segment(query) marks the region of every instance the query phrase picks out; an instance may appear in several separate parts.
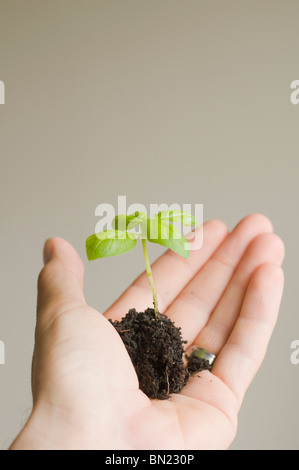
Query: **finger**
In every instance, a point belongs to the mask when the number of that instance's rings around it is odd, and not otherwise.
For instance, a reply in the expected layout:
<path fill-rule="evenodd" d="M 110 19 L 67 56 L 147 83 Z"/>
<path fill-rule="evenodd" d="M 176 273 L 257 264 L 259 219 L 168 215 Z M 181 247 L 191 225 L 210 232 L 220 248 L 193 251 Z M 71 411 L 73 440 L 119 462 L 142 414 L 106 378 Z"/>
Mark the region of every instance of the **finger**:
<path fill-rule="evenodd" d="M 283 272 L 281 268 L 272 264 L 264 264 L 257 269 L 251 279 L 246 294 L 240 315 L 232 332 L 227 342 L 217 358 L 213 367 L 213 374 L 217 376 L 232 390 L 236 397 L 240 406 L 244 395 L 248 387 L 260 366 L 264 358 L 268 344 L 276 322 L 282 296 L 284 280 Z"/>
<path fill-rule="evenodd" d="M 45 243 L 44 252 L 44 259 L 45 265 L 39 276 L 38 283 L 38 292 L 37 311 L 39 316 L 43 312 L 49 311 L 51 307 L 56 308 L 58 304 L 77 303 L 85 303 L 83 291 L 83 285 L 84 269 L 83 264 L 79 256 L 73 247 L 67 242 L 60 238 L 51 238 Z"/>
<path fill-rule="evenodd" d="M 226 238 L 210 259 L 185 288 L 165 313 L 182 329 L 183 338 L 189 342 L 193 341 L 205 325 L 224 292 L 234 272 L 249 244 L 255 237 L 262 233 L 272 232 L 273 228 L 269 219 L 262 215 L 258 214 L 252 214 L 243 219 Z"/>
<path fill-rule="evenodd" d="M 158 294 L 159 309 L 162 314 L 179 293 L 201 267 L 205 264 L 216 249 L 223 241 L 227 235 L 228 231 L 226 226 L 223 222 L 216 220 L 205 222 L 202 228 L 204 241 L 201 249 L 195 251 L 191 251 L 189 258 L 186 260 L 170 250 L 167 251 L 152 264 L 152 271 L 156 289 Z M 152 293 L 146 273 L 144 271 L 133 283 L 115 303 L 106 311 L 105 316 L 112 319 L 120 319 L 129 309 L 133 307 L 141 311 L 153 305 Z"/>
<path fill-rule="evenodd" d="M 253 272 L 261 265 L 269 262 L 280 266 L 284 257 L 284 245 L 281 239 L 275 234 L 262 234 L 255 238 L 249 246 L 239 264 L 228 286 L 206 325 L 193 342 L 193 344 L 201 347 L 217 355 L 225 344 L 238 318 L 250 278 Z"/>

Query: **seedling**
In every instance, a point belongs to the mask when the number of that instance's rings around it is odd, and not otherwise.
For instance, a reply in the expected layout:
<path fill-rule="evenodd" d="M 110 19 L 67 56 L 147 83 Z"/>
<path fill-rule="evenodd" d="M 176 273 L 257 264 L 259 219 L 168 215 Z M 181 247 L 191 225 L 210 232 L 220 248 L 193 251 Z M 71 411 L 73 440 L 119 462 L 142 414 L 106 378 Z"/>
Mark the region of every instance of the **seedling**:
<path fill-rule="evenodd" d="M 145 213 L 138 212 L 128 215 L 117 215 L 112 222 L 112 228 L 90 236 L 86 241 L 87 256 L 89 260 L 119 255 L 134 250 L 139 237 L 142 241 L 143 253 L 147 273 L 152 292 L 154 308 L 149 308 L 142 312 L 138 312 L 132 307 L 121 320 L 109 320 L 120 336 L 127 350 L 139 380 L 139 388 L 151 399 L 168 399 L 172 393 L 179 393 L 183 388 L 191 376 L 207 366 L 201 362 L 194 362 L 194 358 L 186 356 L 187 364 L 183 360 L 185 342 L 181 334 L 181 328 L 175 325 L 173 321 L 164 314 L 160 313 L 158 307 L 157 295 L 148 254 L 147 242 L 157 243 L 177 253 L 184 258 L 188 258 L 190 254 L 190 243 L 174 224 L 178 223 L 192 227 L 199 225 L 195 218 L 187 212 L 175 210 L 161 211 L 150 219 Z"/>
<path fill-rule="evenodd" d="M 157 321 L 159 318 L 158 301 L 148 254 L 147 241 L 161 245 L 170 249 L 187 259 L 190 254 L 190 247 L 189 242 L 181 232 L 173 223 L 180 222 L 178 223 L 192 227 L 199 225 L 194 216 L 184 211 L 176 210 L 168 210 L 157 213 L 151 220 L 145 213 L 139 212 L 129 215 L 117 215 L 112 222 L 112 229 L 91 235 L 86 241 L 86 248 L 87 256 L 90 261 L 100 258 L 115 256 L 126 253 L 134 249 L 137 243 L 139 237 L 142 241 L 143 252 L 146 270 L 152 292 L 155 316 Z M 135 232 L 138 226 L 140 232 Z"/>

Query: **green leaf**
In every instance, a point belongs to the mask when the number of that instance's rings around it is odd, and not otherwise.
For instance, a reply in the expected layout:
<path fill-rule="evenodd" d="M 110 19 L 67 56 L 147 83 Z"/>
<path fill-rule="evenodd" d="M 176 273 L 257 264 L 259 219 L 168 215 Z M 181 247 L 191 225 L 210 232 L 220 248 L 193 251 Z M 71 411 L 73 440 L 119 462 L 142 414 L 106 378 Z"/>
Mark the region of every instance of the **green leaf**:
<path fill-rule="evenodd" d="M 168 210 L 157 213 L 153 218 L 157 218 L 164 221 L 173 222 L 178 222 L 186 226 L 195 226 L 199 227 L 200 225 L 196 219 L 193 215 L 187 212 L 179 210 Z"/>
<path fill-rule="evenodd" d="M 94 260 L 99 258 L 115 256 L 126 253 L 134 249 L 137 243 L 136 236 L 132 233 L 128 233 L 123 231 L 115 230 L 109 230 L 94 234 L 87 238 L 86 243 L 86 249 L 87 257 L 89 261 Z"/>
<path fill-rule="evenodd" d="M 128 226 L 131 229 L 135 228 L 139 223 L 138 217 L 134 214 L 128 215 L 120 214 L 122 215 L 117 215 L 112 221 L 112 225 L 113 229 L 124 231 L 128 230 Z"/>
<path fill-rule="evenodd" d="M 112 226 L 114 229 L 123 231 L 132 230 L 138 225 L 140 225 L 141 231 L 141 237 L 146 236 L 146 227 L 149 219 L 148 218 L 146 214 L 141 212 L 135 212 L 134 214 L 126 215 L 117 215 L 112 221 Z"/>
<path fill-rule="evenodd" d="M 148 241 L 167 247 L 181 256 L 187 259 L 190 254 L 189 242 L 178 229 L 171 224 L 156 218 L 154 218 L 149 221 L 147 232 L 147 237 Z"/>

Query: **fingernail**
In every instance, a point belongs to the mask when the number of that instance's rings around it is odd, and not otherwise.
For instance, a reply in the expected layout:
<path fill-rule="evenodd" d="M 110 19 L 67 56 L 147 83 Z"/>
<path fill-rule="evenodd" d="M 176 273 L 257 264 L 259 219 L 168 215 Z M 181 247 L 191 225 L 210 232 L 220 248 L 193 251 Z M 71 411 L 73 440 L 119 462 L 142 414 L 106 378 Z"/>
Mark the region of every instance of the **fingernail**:
<path fill-rule="evenodd" d="M 44 264 L 47 264 L 50 260 L 52 256 L 52 246 L 51 239 L 49 239 L 45 242 L 43 256 L 44 260 Z"/>

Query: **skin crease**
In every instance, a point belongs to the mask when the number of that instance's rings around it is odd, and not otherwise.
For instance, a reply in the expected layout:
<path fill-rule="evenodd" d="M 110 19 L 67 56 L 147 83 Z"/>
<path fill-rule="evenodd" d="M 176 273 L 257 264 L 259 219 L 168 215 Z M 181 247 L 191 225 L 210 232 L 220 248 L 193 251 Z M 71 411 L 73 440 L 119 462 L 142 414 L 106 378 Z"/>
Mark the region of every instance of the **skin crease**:
<path fill-rule="evenodd" d="M 39 276 L 36 333 L 32 372 L 33 409 L 30 418 L 11 446 L 11 450 L 24 449 L 194 449 L 228 449 L 236 434 L 238 413 L 245 393 L 262 362 L 278 315 L 284 281 L 281 266 L 284 255 L 284 246 L 279 237 L 274 234 L 271 222 L 263 215 L 253 214 L 245 217 L 230 233 L 222 221 L 212 220 L 204 224 L 204 245 L 199 251 L 192 251 L 188 261 L 168 251 L 151 266 L 158 295 L 160 311 L 167 314 L 180 327 L 189 347 L 194 344 L 205 348 L 218 355 L 211 373 L 206 371 L 194 376 L 180 394 L 173 395 L 168 401 L 150 400 L 139 390 L 136 374 L 121 339 L 106 318 L 120 319 L 129 308 L 144 309 L 152 305 L 151 290 L 144 272 L 102 316 L 86 303 L 83 292 L 84 265 L 73 247 L 63 239 L 53 238 L 47 241 L 44 248 L 45 265 Z"/>

